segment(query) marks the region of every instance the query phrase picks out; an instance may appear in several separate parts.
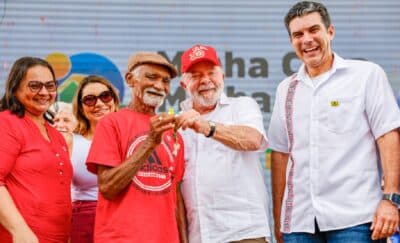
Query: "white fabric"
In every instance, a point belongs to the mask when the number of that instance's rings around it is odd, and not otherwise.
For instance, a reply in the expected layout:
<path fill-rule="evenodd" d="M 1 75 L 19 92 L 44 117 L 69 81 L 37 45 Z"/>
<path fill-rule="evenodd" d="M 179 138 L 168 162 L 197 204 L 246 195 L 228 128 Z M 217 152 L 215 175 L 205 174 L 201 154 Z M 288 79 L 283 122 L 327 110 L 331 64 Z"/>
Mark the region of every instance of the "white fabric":
<path fill-rule="evenodd" d="M 318 84 L 325 81 L 330 77 L 331 73 L 329 71 L 327 72 L 326 72 L 322 74 L 315 77 L 311 78 L 307 76 L 304 78 L 306 78 L 305 80 L 306 84 L 308 82 L 310 82 L 313 86 L 314 87 L 318 86 Z"/>
<path fill-rule="evenodd" d="M 229 98 L 223 93 L 215 110 L 202 118 L 228 125 L 245 125 L 256 129 L 264 136 L 263 147 L 258 152 L 246 152 L 233 150 L 211 138 L 207 138 L 203 135 L 197 134 L 191 130 L 181 131 L 185 144 L 185 172 L 182 184 L 182 192 L 184 197 L 189 223 L 189 242 L 199 243 L 204 242 L 227 242 L 250 238 L 269 237 L 270 233 L 268 222 L 268 201 L 260 159 L 260 152 L 267 148 L 267 141 L 260 111 L 258 104 L 252 99 L 247 97 Z M 192 100 L 186 100 L 181 104 L 184 111 L 192 108 Z"/>
<path fill-rule="evenodd" d="M 89 172 L 88 171 L 85 164 L 91 143 L 91 141 L 82 136 L 78 134 L 73 134 L 73 146 L 72 151 L 71 160 L 73 167 L 72 193 L 72 201 L 82 200 L 86 200 L 97 201 L 98 191 L 97 176 Z"/>
<path fill-rule="evenodd" d="M 397 102 L 400 107 L 400 90 L 397 95 Z"/>
<path fill-rule="evenodd" d="M 333 66 L 329 73 L 329 78 L 321 82 L 315 87 L 303 81 L 307 79 L 304 64 L 299 70 L 297 77 L 299 83 L 294 96 L 293 110 L 293 128 L 294 132 L 293 155 L 295 161 L 294 170 L 294 203 L 291 219 L 291 229 L 284 233 L 297 232 L 314 232 L 314 218 L 316 218 L 319 226 L 322 231 L 344 228 L 372 221 L 374 211 L 381 198 L 378 151 L 375 140 L 384 134 L 400 126 L 400 112 L 384 71 L 377 65 L 370 62 L 355 60 L 344 60 L 335 53 Z M 271 149 L 277 151 L 288 152 L 288 138 L 285 117 L 285 99 L 291 78 L 289 77 L 278 86 L 275 103 L 268 134 Z M 282 206 L 281 227 L 285 213 L 285 203 L 288 196 L 286 189 Z M 292 165 L 289 161 L 287 169 Z"/>

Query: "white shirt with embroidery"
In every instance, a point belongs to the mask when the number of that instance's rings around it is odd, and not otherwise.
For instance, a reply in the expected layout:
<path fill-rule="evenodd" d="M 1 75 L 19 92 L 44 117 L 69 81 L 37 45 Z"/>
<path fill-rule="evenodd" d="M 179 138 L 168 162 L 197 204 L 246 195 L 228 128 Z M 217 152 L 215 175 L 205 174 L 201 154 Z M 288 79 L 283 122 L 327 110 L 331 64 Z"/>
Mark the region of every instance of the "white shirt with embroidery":
<path fill-rule="evenodd" d="M 189 242 L 201 243 L 237 241 L 243 239 L 265 237 L 270 237 L 270 230 L 268 224 L 268 196 L 266 192 L 263 170 L 260 161 L 260 153 L 267 148 L 267 140 L 262 120 L 262 116 L 258 104 L 252 99 L 248 97 L 229 98 L 223 93 L 215 111 L 203 116 L 204 119 L 229 125 L 243 125 L 257 129 L 263 136 L 263 144 L 259 151 L 246 152 L 234 150 L 211 138 L 206 138 L 203 134 L 198 134 L 189 129 L 180 131 L 183 137 L 185 146 L 185 172 L 182 184 L 182 191 L 188 216 L 189 236 Z M 181 105 L 184 111 L 192 108 L 192 100 L 186 100 Z"/>
<path fill-rule="evenodd" d="M 400 127 L 400 113 L 392 90 L 383 69 L 374 63 L 356 60 L 345 60 L 334 53 L 334 62 L 332 67 L 314 87 L 305 71 L 304 65 L 301 66 L 296 77 L 299 82 L 294 95 L 293 104 L 293 148 L 292 155 L 294 159 L 293 184 L 293 207 L 291 212 L 285 205 L 289 193 L 286 187 L 282 205 L 281 222 L 281 230 L 286 233 L 295 232 L 305 232 L 314 233 L 314 218 L 317 222 L 321 231 L 340 229 L 372 221 L 373 214 L 381 198 L 380 181 L 380 163 L 377 146 L 375 142 L 377 138 L 394 129 Z M 288 77 L 278 87 L 268 135 L 271 149 L 287 153 L 289 148 L 285 116 L 285 101 L 289 83 L 292 82 L 292 77 Z M 284 229 L 284 215 L 289 212 L 289 228 Z M 290 168 L 292 162 L 290 159 L 286 168 Z"/>

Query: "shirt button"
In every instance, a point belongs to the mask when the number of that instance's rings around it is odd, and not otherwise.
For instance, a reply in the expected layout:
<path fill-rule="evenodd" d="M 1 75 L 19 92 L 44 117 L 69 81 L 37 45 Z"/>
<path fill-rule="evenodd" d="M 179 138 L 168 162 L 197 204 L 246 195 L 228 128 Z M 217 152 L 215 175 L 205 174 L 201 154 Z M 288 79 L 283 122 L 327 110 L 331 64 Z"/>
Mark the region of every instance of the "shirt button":
<path fill-rule="evenodd" d="M 59 173 L 59 175 L 63 175 L 63 171 L 60 170 Z"/>
<path fill-rule="evenodd" d="M 59 165 L 62 166 L 65 164 L 62 162 L 60 162 Z"/>
<path fill-rule="evenodd" d="M 61 155 L 58 153 L 56 153 L 55 156 L 58 157 Z"/>

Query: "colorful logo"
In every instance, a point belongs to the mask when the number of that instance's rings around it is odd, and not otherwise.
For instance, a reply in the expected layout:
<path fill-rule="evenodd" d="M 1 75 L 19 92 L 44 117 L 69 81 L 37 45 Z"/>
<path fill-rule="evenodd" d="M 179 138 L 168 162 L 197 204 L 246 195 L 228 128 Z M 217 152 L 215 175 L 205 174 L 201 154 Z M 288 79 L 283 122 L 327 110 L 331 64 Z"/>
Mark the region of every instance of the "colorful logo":
<path fill-rule="evenodd" d="M 73 55 L 69 57 L 63 53 L 56 53 L 58 52 L 50 54 L 45 58 L 52 66 L 55 72 L 56 78 L 59 83 L 58 92 L 60 101 L 71 103 L 76 90 L 83 78 L 89 75 L 99 75 L 111 82 L 115 87 L 118 90 L 120 99 L 122 100 L 124 96 L 124 81 L 118 68 L 114 63 L 107 58 L 101 55 L 93 53 L 81 53 Z"/>

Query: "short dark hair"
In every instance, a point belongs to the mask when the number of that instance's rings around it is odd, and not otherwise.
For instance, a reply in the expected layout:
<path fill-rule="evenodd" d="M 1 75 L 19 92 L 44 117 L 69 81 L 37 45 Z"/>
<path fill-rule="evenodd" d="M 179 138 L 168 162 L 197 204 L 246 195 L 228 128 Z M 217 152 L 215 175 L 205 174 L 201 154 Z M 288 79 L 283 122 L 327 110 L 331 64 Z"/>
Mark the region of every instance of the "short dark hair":
<path fill-rule="evenodd" d="M 15 93 L 19 87 L 22 81 L 26 75 L 29 69 L 35 66 L 42 66 L 48 68 L 52 75 L 53 80 L 56 81 L 54 70 L 48 62 L 42 59 L 35 57 L 31 57 L 28 56 L 17 59 L 14 63 L 7 78 L 4 96 L 0 100 L 0 111 L 9 110 L 13 114 L 17 115 L 19 117 L 23 117 L 25 113 L 25 108 L 22 104 L 16 97 Z"/>
<path fill-rule="evenodd" d="M 330 16 L 325 6 L 321 3 L 309 1 L 303 1 L 297 3 L 289 10 L 284 19 L 285 25 L 290 37 L 290 32 L 289 25 L 292 20 L 297 17 L 301 17 L 306 15 L 312 13 L 316 12 L 319 13 L 323 23 L 327 30 L 331 24 L 331 21 Z"/>
<path fill-rule="evenodd" d="M 117 90 L 108 80 L 100 76 L 94 75 L 87 76 L 80 82 L 78 87 L 73 98 L 72 104 L 73 108 L 73 113 L 77 120 L 77 126 L 73 131 L 81 135 L 86 135 L 90 128 L 90 123 L 84 114 L 82 104 L 82 92 L 85 87 L 89 84 L 94 83 L 98 83 L 102 84 L 108 88 L 108 90 L 112 92 L 114 97 L 114 103 L 117 111 L 119 109 L 120 101 Z"/>

